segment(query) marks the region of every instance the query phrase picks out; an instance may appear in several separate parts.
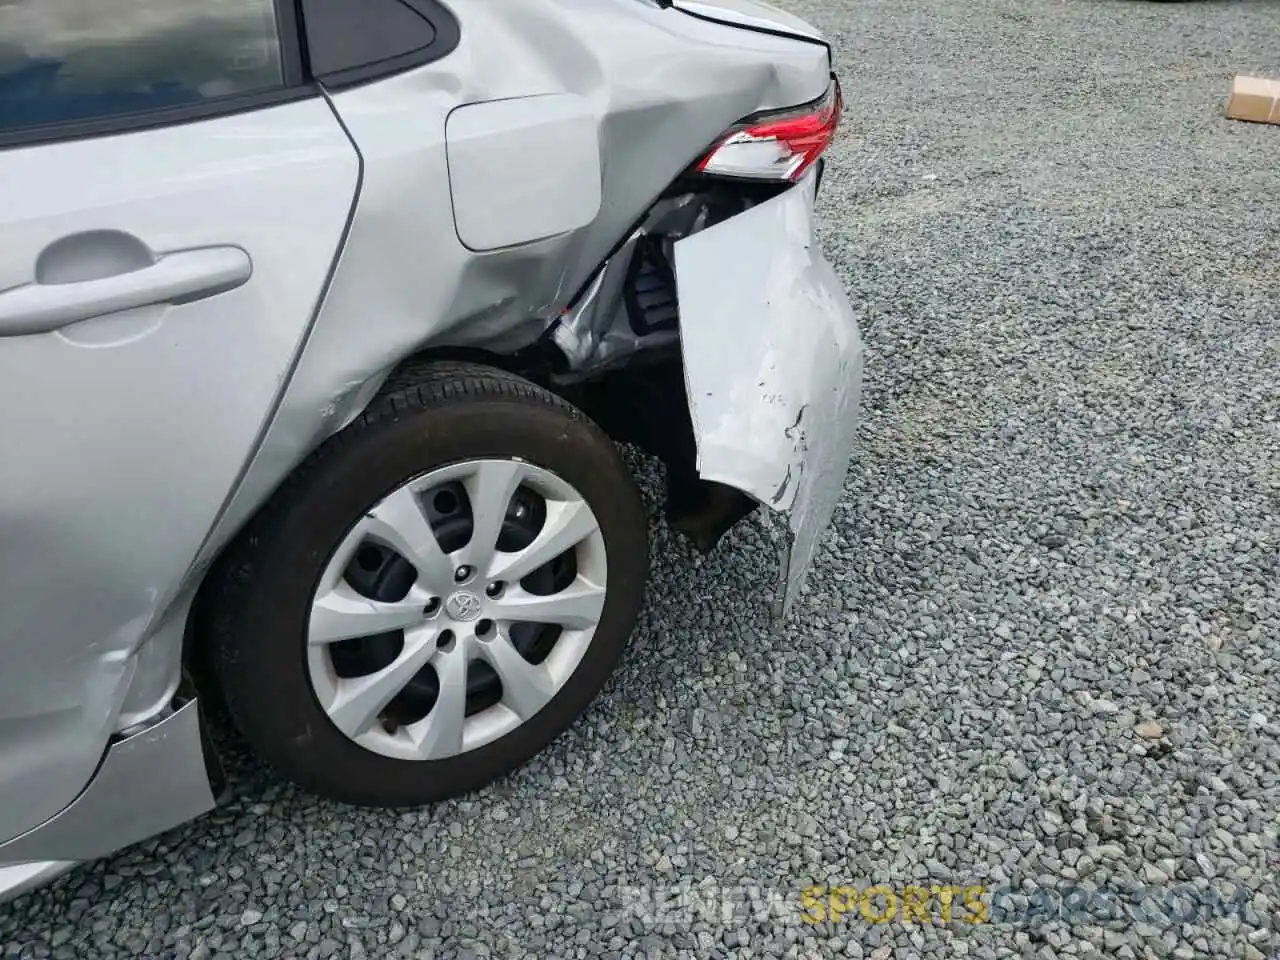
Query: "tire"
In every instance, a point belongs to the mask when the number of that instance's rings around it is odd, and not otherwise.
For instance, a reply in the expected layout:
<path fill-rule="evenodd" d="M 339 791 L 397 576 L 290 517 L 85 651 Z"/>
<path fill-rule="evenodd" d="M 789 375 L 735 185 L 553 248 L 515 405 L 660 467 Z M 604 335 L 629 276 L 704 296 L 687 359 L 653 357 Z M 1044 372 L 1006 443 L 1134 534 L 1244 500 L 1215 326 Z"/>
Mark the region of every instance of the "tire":
<path fill-rule="evenodd" d="M 413 384 L 376 399 L 365 414 L 324 443 L 290 477 L 239 536 L 215 570 L 207 605 L 212 659 L 229 713 L 252 749 L 276 771 L 309 791 L 340 801 L 365 806 L 414 806 L 471 793 L 516 770 L 566 730 L 591 702 L 613 673 L 637 619 L 648 571 L 647 518 L 635 483 L 610 439 L 581 412 L 554 395 L 518 377 L 482 366 L 441 362 L 421 369 Z M 338 673 L 339 645 L 328 648 L 329 666 L 317 674 L 309 638 L 314 600 L 354 528 L 401 485 L 436 469 L 494 460 L 521 462 L 548 472 L 578 493 L 595 519 L 607 572 L 602 605 L 593 633 L 550 701 L 493 741 L 438 759 L 408 759 L 378 751 L 399 751 L 415 721 L 383 719 L 360 736 L 376 744 L 372 750 L 344 733 L 321 704 L 316 678 Z M 474 659 L 464 669 L 466 710 L 471 710 Z M 523 493 L 508 501 L 500 537 L 506 535 L 508 519 Z M 437 705 L 448 687 L 433 667 Z M 403 644 L 440 624 L 401 632 Z M 490 712 L 509 723 L 513 714 L 500 704 Z M 377 639 L 355 641 L 364 657 Z M 481 628 L 496 621 L 480 620 L 468 642 L 474 644 Z M 507 697 L 506 681 L 485 695 Z M 502 621 L 514 646 L 516 626 Z"/>

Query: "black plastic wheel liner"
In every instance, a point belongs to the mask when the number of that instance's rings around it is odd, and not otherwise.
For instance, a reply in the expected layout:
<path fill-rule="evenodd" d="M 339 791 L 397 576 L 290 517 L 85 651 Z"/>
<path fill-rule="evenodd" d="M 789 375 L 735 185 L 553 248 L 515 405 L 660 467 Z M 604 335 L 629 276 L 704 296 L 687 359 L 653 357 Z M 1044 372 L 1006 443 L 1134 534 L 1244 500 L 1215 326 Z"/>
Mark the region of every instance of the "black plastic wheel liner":
<path fill-rule="evenodd" d="M 601 426 L 616 442 L 634 445 L 663 461 L 667 471 L 665 516 L 673 528 L 689 537 L 700 552 L 710 552 L 736 524 L 753 513 L 759 503 L 735 489 L 702 480 L 697 474 L 697 450 L 685 387 L 682 361 L 678 353 L 614 370 L 597 380 L 576 384 L 568 397 Z"/>

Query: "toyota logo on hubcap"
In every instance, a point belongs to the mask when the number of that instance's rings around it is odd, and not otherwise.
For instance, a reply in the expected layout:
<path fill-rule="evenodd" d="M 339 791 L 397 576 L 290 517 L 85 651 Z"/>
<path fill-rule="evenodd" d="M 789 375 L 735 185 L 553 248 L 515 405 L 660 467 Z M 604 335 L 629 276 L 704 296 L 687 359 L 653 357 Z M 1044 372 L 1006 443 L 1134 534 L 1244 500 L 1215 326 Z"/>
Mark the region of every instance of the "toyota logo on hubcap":
<path fill-rule="evenodd" d="M 445 609 L 448 616 L 457 621 L 470 621 L 476 619 L 481 611 L 481 600 L 474 594 L 463 590 L 449 595 L 445 605 Z"/>

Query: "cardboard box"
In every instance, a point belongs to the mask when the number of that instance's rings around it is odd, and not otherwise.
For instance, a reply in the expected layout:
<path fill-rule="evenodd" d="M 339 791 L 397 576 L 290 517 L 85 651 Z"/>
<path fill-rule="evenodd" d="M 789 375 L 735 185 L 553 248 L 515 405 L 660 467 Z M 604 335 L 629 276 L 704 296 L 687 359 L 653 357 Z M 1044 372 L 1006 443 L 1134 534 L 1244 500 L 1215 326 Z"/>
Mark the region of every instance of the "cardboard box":
<path fill-rule="evenodd" d="M 1236 76 L 1227 108 L 1227 116 L 1232 119 L 1261 123 L 1280 124 L 1280 81 L 1248 76 Z"/>

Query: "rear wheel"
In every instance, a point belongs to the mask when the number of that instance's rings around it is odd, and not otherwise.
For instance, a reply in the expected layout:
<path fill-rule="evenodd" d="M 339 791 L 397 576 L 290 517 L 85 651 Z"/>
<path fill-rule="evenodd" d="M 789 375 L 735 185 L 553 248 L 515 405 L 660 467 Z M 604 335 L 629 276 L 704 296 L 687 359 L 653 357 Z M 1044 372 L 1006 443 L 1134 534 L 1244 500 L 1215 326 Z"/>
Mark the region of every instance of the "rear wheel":
<path fill-rule="evenodd" d="M 349 802 L 380 805 L 424 803 L 472 791 L 520 766 L 569 726 L 609 678 L 636 620 L 648 566 L 646 521 L 635 485 L 610 440 L 578 410 L 528 382 L 482 367 L 448 364 L 426 371 L 417 385 L 377 401 L 366 415 L 322 446 L 294 475 L 230 550 L 210 600 L 217 668 L 228 708 L 250 744 L 273 766 L 308 789 Z"/>

